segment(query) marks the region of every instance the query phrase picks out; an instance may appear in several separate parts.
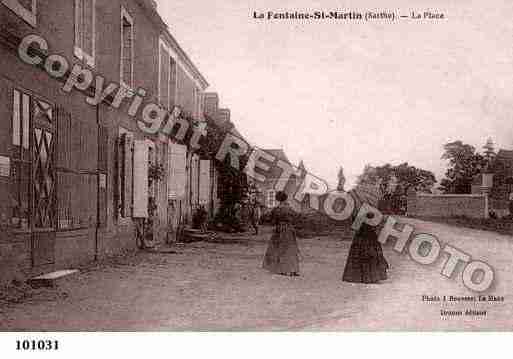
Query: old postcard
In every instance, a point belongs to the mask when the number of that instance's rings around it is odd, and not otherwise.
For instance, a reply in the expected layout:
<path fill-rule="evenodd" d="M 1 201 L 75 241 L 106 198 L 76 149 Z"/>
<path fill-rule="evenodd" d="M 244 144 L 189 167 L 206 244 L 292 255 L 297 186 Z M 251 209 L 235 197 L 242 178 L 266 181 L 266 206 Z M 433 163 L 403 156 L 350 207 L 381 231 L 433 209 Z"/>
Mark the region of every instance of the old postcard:
<path fill-rule="evenodd" d="M 398 0 L 199 1 L 106 0 L 0 0 L 0 332 L 229 332 L 508 331 L 513 329 L 513 106 L 511 95 L 513 60 L 513 2 L 504 0 L 472 1 Z M 21 337 L 13 344 L 17 351 L 60 351 L 61 341 Z"/>

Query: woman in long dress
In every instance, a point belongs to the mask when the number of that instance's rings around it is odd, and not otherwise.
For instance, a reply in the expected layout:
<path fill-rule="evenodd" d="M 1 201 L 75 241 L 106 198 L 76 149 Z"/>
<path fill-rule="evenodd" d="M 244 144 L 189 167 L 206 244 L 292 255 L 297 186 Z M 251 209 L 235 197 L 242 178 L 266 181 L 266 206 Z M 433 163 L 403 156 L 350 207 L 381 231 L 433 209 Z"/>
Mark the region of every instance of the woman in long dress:
<path fill-rule="evenodd" d="M 384 256 L 381 244 L 378 240 L 378 235 L 375 228 L 365 223 L 364 223 L 355 234 L 350 249 L 343 276 L 343 281 L 355 283 L 378 283 L 383 280 L 387 280 L 387 271 L 389 266 Z M 371 203 L 373 201 L 362 200 L 357 191 L 352 191 L 357 203 L 369 202 L 371 205 L 377 206 L 377 202 Z"/>
<path fill-rule="evenodd" d="M 296 238 L 296 234 L 293 225 L 295 213 L 291 207 L 286 203 L 287 199 L 287 194 L 279 191 L 276 195 L 276 199 L 280 204 L 272 211 L 271 218 L 274 225 L 274 230 L 264 257 L 263 267 L 273 273 L 282 275 L 295 276 L 299 276 L 299 250 Z"/>

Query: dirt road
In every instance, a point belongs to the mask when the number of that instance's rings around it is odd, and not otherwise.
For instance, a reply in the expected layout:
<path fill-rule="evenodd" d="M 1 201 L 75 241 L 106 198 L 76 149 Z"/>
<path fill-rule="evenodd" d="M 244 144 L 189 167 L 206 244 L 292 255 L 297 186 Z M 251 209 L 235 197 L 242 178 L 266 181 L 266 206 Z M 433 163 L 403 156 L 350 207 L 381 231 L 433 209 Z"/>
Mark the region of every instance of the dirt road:
<path fill-rule="evenodd" d="M 385 247 L 385 254 L 391 265 L 390 280 L 378 285 L 360 285 L 341 282 L 341 277 L 350 245 L 350 238 L 325 237 L 299 240 L 303 258 L 301 264 L 302 277 L 293 278 L 271 275 L 260 267 L 269 234 L 256 237 L 245 235 L 234 237 L 222 243 L 201 242 L 174 248 L 176 253 L 145 253 L 85 272 L 62 284 L 53 295 L 36 295 L 23 303 L 0 308 L 0 330 L 62 331 L 82 330 L 86 331 L 107 330 L 126 331 L 245 330 L 458 330 L 513 329 L 513 307 L 511 294 L 513 290 L 512 238 L 492 233 L 451 227 L 440 224 L 409 220 L 419 231 L 436 234 L 442 242 L 451 243 L 475 257 L 487 260 L 497 270 L 497 284 L 493 294 L 505 296 L 505 302 L 479 304 L 422 302 L 422 295 L 457 296 L 474 294 L 467 290 L 458 278 L 446 279 L 439 274 L 442 262 L 435 266 L 424 267 L 415 263 L 406 255 L 400 255 Z M 468 307 L 485 308 L 488 312 L 486 317 L 463 317 L 441 318 L 440 308 L 455 309 Z"/>

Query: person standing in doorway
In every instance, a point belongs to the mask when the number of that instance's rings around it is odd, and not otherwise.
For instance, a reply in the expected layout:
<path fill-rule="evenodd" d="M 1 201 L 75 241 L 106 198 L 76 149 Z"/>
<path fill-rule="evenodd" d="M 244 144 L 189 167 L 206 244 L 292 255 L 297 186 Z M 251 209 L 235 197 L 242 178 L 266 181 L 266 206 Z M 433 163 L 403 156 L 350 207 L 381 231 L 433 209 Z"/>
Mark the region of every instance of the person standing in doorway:
<path fill-rule="evenodd" d="M 513 219 L 513 190 L 512 190 L 509 195 L 509 206 L 510 218 Z"/>

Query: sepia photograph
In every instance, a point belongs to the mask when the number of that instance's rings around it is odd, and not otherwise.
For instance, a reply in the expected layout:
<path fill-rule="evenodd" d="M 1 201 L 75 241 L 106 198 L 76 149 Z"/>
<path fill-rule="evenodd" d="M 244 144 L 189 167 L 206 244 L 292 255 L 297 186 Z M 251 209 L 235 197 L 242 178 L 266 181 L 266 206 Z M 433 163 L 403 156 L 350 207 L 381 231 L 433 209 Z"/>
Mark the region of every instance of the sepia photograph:
<path fill-rule="evenodd" d="M 507 332 L 513 331 L 513 78 L 513 2 L 506 0 L 473 1 L 439 0 L 284 0 L 0 0 L 0 336 L 18 333 L 136 333 L 246 333 Z M 6 342 L 15 353 L 60 351 L 66 340 L 56 337 L 17 334 Z"/>

